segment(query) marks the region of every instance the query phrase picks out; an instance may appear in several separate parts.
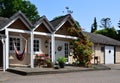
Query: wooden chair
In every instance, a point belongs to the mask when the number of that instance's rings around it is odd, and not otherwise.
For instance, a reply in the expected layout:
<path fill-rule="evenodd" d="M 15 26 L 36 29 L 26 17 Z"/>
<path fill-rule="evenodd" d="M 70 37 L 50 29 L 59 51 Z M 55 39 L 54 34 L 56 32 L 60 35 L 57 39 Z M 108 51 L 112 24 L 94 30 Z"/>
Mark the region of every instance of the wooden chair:
<path fill-rule="evenodd" d="M 50 58 L 49 57 L 48 54 L 37 54 L 35 58 L 35 64 L 40 67 L 41 66 L 45 66 L 46 64 L 46 60 Z"/>

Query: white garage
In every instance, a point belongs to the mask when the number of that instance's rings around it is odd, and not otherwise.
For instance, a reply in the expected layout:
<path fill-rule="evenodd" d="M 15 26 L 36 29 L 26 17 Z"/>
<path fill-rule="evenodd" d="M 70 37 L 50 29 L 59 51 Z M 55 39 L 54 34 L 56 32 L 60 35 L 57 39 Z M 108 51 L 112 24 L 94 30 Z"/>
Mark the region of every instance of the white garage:
<path fill-rule="evenodd" d="M 115 55 L 114 50 L 114 46 L 105 46 L 105 64 L 114 64 L 114 53 Z"/>
<path fill-rule="evenodd" d="M 89 40 L 92 42 L 93 42 L 93 47 L 92 45 L 93 53 L 93 58 L 92 63 L 94 64 L 98 63 L 96 64 L 120 64 L 120 41 L 116 40 L 100 34 L 96 34 L 92 33 L 84 32 L 84 34 L 88 35 Z M 97 56 L 97 60 L 96 58 Z"/>

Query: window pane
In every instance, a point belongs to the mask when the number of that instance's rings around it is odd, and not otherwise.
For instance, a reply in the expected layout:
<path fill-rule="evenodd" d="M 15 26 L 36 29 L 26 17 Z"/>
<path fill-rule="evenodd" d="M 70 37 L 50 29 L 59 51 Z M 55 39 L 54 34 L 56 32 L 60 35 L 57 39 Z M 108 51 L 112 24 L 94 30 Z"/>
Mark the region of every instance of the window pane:
<path fill-rule="evenodd" d="M 9 48 L 12 52 L 14 49 L 13 41 L 15 43 L 17 50 L 21 51 L 20 50 L 20 38 L 18 38 L 10 37 L 9 40 L 10 46 L 9 44 Z"/>
<path fill-rule="evenodd" d="M 34 49 L 35 53 L 37 51 L 39 51 L 39 40 L 34 40 Z"/>

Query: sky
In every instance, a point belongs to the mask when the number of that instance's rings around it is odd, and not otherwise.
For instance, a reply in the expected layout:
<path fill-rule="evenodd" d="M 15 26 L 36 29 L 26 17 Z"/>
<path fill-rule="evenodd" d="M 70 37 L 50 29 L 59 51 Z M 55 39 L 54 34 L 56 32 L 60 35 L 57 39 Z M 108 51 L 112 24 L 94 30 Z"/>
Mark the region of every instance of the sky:
<path fill-rule="evenodd" d="M 30 2 L 36 6 L 40 16 L 46 15 L 45 16 L 49 19 L 47 20 L 52 20 L 54 17 L 63 15 L 67 14 L 65 7 L 70 7 L 68 8 L 74 12 L 71 14 L 75 21 L 76 19 L 80 24 L 82 28 L 86 31 L 90 32 L 91 30 L 91 25 L 92 25 L 94 21 L 94 17 L 96 17 L 97 21 L 98 27 L 98 29 L 102 29 L 99 27 L 100 23 L 100 20 L 103 18 L 107 18 L 107 17 L 111 19 L 112 26 L 116 27 L 115 28 L 115 29 L 119 29 L 118 26 L 117 26 L 120 19 L 120 9 L 119 11 L 120 5 L 120 0 L 30 0 Z"/>

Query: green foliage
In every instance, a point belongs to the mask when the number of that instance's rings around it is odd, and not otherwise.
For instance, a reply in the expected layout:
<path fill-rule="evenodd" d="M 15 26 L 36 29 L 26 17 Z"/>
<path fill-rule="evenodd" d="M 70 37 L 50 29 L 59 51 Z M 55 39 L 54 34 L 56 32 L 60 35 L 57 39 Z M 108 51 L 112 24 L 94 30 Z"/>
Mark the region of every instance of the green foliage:
<path fill-rule="evenodd" d="M 49 58 L 45 60 L 45 63 L 47 64 L 47 68 L 48 66 L 49 68 L 53 66 L 52 60 Z"/>
<path fill-rule="evenodd" d="M 78 26 L 81 27 L 79 22 L 77 21 L 75 21 Z"/>
<path fill-rule="evenodd" d="M 81 29 L 77 28 L 79 29 L 75 28 L 68 28 L 68 30 L 71 34 L 75 34 L 73 35 L 79 38 L 73 41 L 73 44 L 74 48 L 73 46 L 74 54 L 74 58 L 76 59 L 79 66 L 81 65 L 84 66 L 90 66 L 91 64 L 92 55 L 92 51 L 91 46 L 92 48 L 92 42 L 89 41 L 86 35 L 85 37 L 81 32 Z"/>
<path fill-rule="evenodd" d="M 64 17 L 62 16 L 57 16 L 52 19 L 53 20 L 54 20 Z"/>
<path fill-rule="evenodd" d="M 117 33 L 114 27 L 110 28 L 105 28 L 101 30 L 95 31 L 95 33 L 104 35 L 111 38 L 116 39 L 117 39 Z"/>
<path fill-rule="evenodd" d="M 38 14 L 37 7 L 36 9 L 35 5 L 33 5 L 30 1 L 26 0 L 0 0 L 0 2 L 2 5 L 3 3 L 5 8 L 0 7 L 0 16 L 6 17 L 10 17 L 14 14 L 20 10 L 28 17 L 30 21 L 34 21 L 38 20 L 40 16 Z"/>
<path fill-rule="evenodd" d="M 91 27 L 91 33 L 95 32 L 97 29 L 97 25 L 96 16 L 94 19 L 94 22 Z"/>
<path fill-rule="evenodd" d="M 66 58 L 64 57 L 58 57 L 57 61 L 60 63 L 65 63 L 66 62 Z"/>
<path fill-rule="evenodd" d="M 79 39 L 74 41 L 73 46 L 74 44 L 74 55 L 75 53 L 74 58 L 78 59 L 77 60 L 78 63 L 79 61 L 79 65 L 85 66 L 89 66 L 92 64 L 90 62 L 92 58 L 92 51 L 91 46 L 92 48 L 92 42 L 90 42 L 87 38 L 85 39 L 80 39 L 82 40 Z"/>

